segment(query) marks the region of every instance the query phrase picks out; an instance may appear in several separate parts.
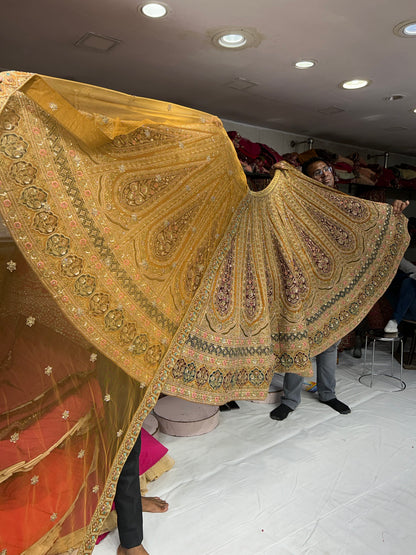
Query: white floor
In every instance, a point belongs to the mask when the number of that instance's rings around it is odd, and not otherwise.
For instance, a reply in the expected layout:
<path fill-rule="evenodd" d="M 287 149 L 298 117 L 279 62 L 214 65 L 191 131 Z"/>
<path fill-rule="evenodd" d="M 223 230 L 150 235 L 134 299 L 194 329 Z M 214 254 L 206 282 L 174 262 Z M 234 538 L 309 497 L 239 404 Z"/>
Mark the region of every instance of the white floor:
<path fill-rule="evenodd" d="M 169 450 L 176 463 L 174 468 L 152 484 L 147 495 L 158 495 L 170 503 L 168 514 L 144 514 L 144 544 L 150 555 L 416 555 L 416 370 L 403 370 L 403 378 L 407 385 L 406 390 L 393 392 L 397 384 L 378 376 L 371 389 L 357 381 L 363 370 L 363 359 L 354 359 L 347 350 L 341 353 L 337 373 L 337 396 L 352 408 L 352 414 L 340 415 L 317 401 L 313 394 L 304 391 L 301 405 L 283 422 L 272 421 L 268 415 L 273 406 L 239 401 L 240 409 L 221 413 L 218 428 L 202 437 L 180 438 L 159 434 L 158 438 Z M 115 531 L 94 549 L 94 555 L 114 555 L 118 544 L 118 535 Z M 381 363 L 379 372 L 390 364 L 390 357 L 377 346 Z"/>

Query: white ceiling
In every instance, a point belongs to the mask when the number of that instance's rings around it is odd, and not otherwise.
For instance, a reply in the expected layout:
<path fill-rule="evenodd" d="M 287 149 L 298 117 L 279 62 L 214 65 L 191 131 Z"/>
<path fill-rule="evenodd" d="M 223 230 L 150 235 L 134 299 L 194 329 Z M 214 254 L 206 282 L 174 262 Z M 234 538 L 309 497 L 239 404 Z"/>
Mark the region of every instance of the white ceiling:
<path fill-rule="evenodd" d="M 165 100 L 200 109 L 230 120 L 403 154 L 416 155 L 415 133 L 416 115 L 411 110 L 416 107 L 416 37 L 400 38 L 393 34 L 393 29 L 399 22 L 416 18 L 415 0 L 167 0 L 169 15 L 159 21 L 146 18 L 137 11 L 140 0 L 1 0 L 0 67 L 35 72 L 82 81 L 142 96 Z M 210 34 L 225 26 L 249 28 L 261 38 L 259 46 L 235 51 L 224 50 L 211 45 Z M 107 52 L 79 48 L 73 45 L 88 32 L 115 38 L 122 42 Z M 337 86 L 342 80 L 365 77 L 373 82 L 362 90 L 344 91 Z M 297 70 L 291 64 L 303 58 L 318 60 L 317 66 L 310 70 Z M 244 91 L 228 86 L 237 79 L 248 80 L 257 84 Z M 394 94 L 404 94 L 403 100 L 388 102 L 384 99 Z M 332 114 L 334 107 L 343 110 Z"/>

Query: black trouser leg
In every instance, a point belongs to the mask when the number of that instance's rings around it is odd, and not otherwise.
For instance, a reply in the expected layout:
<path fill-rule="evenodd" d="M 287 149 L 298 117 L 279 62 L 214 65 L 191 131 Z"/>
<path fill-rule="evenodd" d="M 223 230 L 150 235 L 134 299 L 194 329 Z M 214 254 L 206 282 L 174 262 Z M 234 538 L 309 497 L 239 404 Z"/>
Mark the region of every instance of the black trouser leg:
<path fill-rule="evenodd" d="M 139 466 L 139 459 L 141 444 L 140 434 L 130 453 L 122 470 L 118 481 L 115 498 L 115 502 L 120 540 L 120 544 L 127 549 L 141 545 L 143 538 L 143 526 L 141 496 L 140 489 Z"/>

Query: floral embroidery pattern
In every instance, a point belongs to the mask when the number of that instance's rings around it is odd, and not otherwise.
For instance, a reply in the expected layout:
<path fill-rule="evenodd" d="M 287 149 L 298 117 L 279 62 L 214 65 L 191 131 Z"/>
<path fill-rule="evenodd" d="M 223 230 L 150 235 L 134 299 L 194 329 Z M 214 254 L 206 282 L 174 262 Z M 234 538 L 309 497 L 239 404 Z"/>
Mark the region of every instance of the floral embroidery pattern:
<path fill-rule="evenodd" d="M 14 180 L 17 184 L 24 186 L 30 185 L 36 178 L 37 170 L 30 162 L 20 161 L 13 164 L 10 169 L 10 175 Z"/>
<path fill-rule="evenodd" d="M 13 443 L 17 443 L 18 439 L 19 441 L 19 437 L 20 437 L 18 432 L 13 433 L 10 437 L 10 442 Z"/>
<path fill-rule="evenodd" d="M 18 159 L 23 157 L 27 153 L 28 144 L 20 137 L 14 134 L 7 134 L 2 136 L 0 140 L 0 152 L 2 152 L 7 156 L 14 159 Z"/>
<path fill-rule="evenodd" d="M 9 272 L 11 272 L 15 271 L 17 266 L 15 262 L 11 260 L 7 262 L 6 266 Z"/>
<path fill-rule="evenodd" d="M 52 370 L 54 369 L 50 366 L 47 366 L 44 371 L 45 375 L 50 376 L 52 375 Z"/>

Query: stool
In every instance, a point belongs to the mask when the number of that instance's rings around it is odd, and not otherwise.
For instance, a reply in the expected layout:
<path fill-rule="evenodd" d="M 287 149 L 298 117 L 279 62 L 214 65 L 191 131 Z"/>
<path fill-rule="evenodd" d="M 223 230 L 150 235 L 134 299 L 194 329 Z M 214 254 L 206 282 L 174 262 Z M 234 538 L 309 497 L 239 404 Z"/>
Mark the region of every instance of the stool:
<path fill-rule="evenodd" d="M 219 407 L 195 403 L 179 398 L 166 396 L 158 400 L 153 410 L 159 424 L 159 428 L 160 432 L 173 436 L 186 437 L 202 435 L 211 431 L 219 424 Z"/>
<path fill-rule="evenodd" d="M 367 370 L 367 353 L 369 344 L 372 342 L 372 348 L 371 371 L 367 373 L 363 373 L 359 378 L 359 382 L 365 384 L 362 379 L 370 375 L 370 383 L 369 387 L 372 387 L 374 376 L 384 376 L 399 382 L 399 389 L 394 391 L 403 391 L 406 387 L 406 383 L 402 380 L 403 362 L 403 337 L 400 333 L 396 336 L 379 336 L 371 334 L 366 334 L 365 340 L 364 357 L 364 366 Z M 375 359 L 375 351 L 377 342 L 389 343 L 391 347 L 391 374 L 381 373 L 374 373 Z M 396 344 L 399 344 L 400 350 L 400 376 L 398 377 L 394 376 L 394 352 Z"/>

